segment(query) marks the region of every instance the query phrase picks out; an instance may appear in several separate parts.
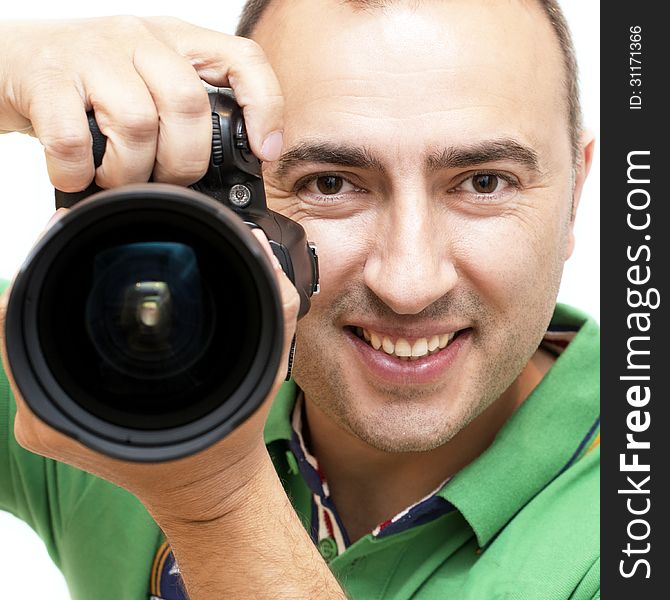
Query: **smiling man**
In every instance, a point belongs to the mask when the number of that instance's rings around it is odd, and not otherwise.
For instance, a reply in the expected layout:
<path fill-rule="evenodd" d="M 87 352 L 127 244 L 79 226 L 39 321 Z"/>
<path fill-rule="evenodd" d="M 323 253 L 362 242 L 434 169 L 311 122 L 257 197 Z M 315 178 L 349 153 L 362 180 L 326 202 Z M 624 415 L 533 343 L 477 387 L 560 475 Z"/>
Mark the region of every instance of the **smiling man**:
<path fill-rule="evenodd" d="M 96 178 L 106 187 L 149 177 L 187 184 L 201 175 L 208 155 L 196 135 L 208 116 L 194 79 L 232 85 L 247 117 L 254 150 L 265 159 L 264 176 L 270 206 L 301 223 L 320 250 L 322 291 L 298 326 L 294 378 L 277 393 L 265 426 L 265 442 L 279 478 L 263 469 L 265 451 L 256 451 L 262 422 L 240 428 L 220 453 L 206 453 L 195 463 L 195 479 L 178 478 L 194 466 L 187 461 L 169 466 L 180 484 L 155 492 L 161 468 L 135 470 L 92 455 L 41 426 L 18 398 L 17 437 L 30 449 L 93 472 L 133 492 L 161 526 L 176 554 L 191 598 L 233 597 L 469 598 L 598 599 L 598 330 L 592 320 L 556 302 L 564 261 L 572 254 L 574 216 L 593 152 L 593 140 L 582 133 L 573 53 L 560 9 L 550 0 L 478 1 L 250 0 L 237 32 L 259 45 L 164 20 L 95 23 L 107 41 L 124 50 L 103 60 L 123 67 L 119 77 L 137 87 L 134 123 L 121 109 L 111 85 L 91 76 L 93 63 L 67 53 L 55 75 L 64 122 L 74 134 L 54 133 L 24 63 L 5 44 L 10 84 L 0 99 L 0 128 L 32 127 L 45 145 L 52 178 L 62 189 L 77 190 L 93 177 L 83 112 L 93 105 L 112 146 Z M 84 473 L 64 471 L 57 486 L 32 470 L 64 468 L 22 452 L 10 438 L 0 468 L 0 503 L 42 529 L 77 598 L 144 598 L 152 558 L 149 594 L 164 599 L 185 597 L 173 553 L 134 497 Z M 148 67 L 183 78 L 179 101 L 191 95 L 192 112 L 176 110 L 172 92 Z M 93 46 L 93 37 L 77 24 L 67 24 L 77 47 Z M 104 546 L 82 558 L 77 541 L 94 534 Z M 133 577 L 121 584 L 109 565 L 110 556 Z M 230 447 L 253 448 L 239 466 Z M 181 148 L 176 133 L 187 122 L 193 126 Z M 281 274 L 289 322 L 296 316 Z M 53 505 L 74 526 L 53 523 Z M 109 503 L 104 525 L 93 507 Z M 227 460 L 223 481 L 213 460 Z M 69 101 L 63 81 L 76 82 Z M 39 495 L 41 510 L 25 510 Z M 119 554 L 130 535 L 134 547 Z M 104 594 L 91 579 L 105 580 Z M 53 28 L 48 42 L 59 48 Z M 37 37 L 43 24 L 26 31 Z"/>
<path fill-rule="evenodd" d="M 303 224 L 322 253 L 322 291 L 308 316 L 299 323 L 294 377 L 303 393 L 311 448 L 327 481 L 346 537 L 354 541 L 428 494 L 480 454 L 549 369 L 556 357 L 541 344 L 553 312 L 564 261 L 572 250 L 572 222 L 592 148 L 579 138 L 577 117 L 570 113 L 568 62 L 541 3 L 395 2 L 269 2 L 257 24 L 241 25 L 264 48 L 282 86 L 286 102 L 285 155 L 266 171 L 266 186 L 276 208 Z M 328 36 L 312 24 L 327 23 Z"/>

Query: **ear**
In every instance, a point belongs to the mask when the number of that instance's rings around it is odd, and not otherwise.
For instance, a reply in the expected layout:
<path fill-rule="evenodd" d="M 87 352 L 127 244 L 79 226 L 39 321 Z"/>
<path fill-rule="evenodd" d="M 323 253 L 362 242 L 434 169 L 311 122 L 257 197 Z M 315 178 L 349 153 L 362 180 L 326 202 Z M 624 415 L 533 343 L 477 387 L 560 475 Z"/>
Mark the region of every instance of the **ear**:
<path fill-rule="evenodd" d="M 569 234 L 566 250 L 565 261 L 572 255 L 575 243 L 574 234 L 574 226 L 576 215 L 584 184 L 590 170 L 593 159 L 595 144 L 595 139 L 594 134 L 590 131 L 582 131 L 581 140 L 579 152 L 576 158 L 575 177 L 572 200 L 572 207 L 569 228 Z"/>

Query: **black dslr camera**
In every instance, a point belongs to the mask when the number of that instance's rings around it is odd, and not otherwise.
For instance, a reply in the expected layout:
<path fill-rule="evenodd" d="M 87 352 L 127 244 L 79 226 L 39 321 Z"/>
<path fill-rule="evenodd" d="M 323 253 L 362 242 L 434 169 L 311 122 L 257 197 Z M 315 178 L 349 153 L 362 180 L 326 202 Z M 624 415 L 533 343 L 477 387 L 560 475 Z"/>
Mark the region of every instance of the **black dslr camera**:
<path fill-rule="evenodd" d="M 32 251 L 15 280 L 7 308 L 6 341 L 9 363 L 17 385 L 32 410 L 48 424 L 94 449 L 124 460 L 151 462 L 173 460 L 201 450 L 225 436 L 257 409 L 268 395 L 279 365 L 284 334 L 283 314 L 271 264 L 251 230 L 258 227 L 266 233 L 276 258 L 301 295 L 300 317 L 308 311 L 312 294 L 318 291 L 318 262 L 315 248 L 307 242 L 302 226 L 267 208 L 259 161 L 250 151 L 241 110 L 229 90 L 209 90 L 213 130 L 210 166 L 205 176 L 190 188 L 152 183 L 102 191 L 93 184 L 78 195 L 56 191 L 56 205 L 73 208 L 49 230 Z M 106 142 L 90 115 L 96 166 L 102 161 Z"/>

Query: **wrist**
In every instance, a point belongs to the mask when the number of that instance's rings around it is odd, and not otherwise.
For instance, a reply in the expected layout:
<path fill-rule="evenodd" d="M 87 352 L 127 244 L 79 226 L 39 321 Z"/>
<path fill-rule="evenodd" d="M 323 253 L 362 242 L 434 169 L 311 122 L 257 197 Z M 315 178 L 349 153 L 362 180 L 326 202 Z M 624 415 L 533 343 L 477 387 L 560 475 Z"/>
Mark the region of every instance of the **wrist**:
<path fill-rule="evenodd" d="M 162 488 L 158 497 L 146 495 L 140 499 L 156 521 L 166 534 L 172 530 L 193 530 L 207 526 L 223 527 L 239 518 L 243 512 L 269 493 L 278 489 L 284 493 L 264 444 L 259 446 L 236 461 L 220 469 L 211 469 L 210 464 L 198 470 L 197 464 L 193 469 L 190 480 L 170 489 Z"/>
<path fill-rule="evenodd" d="M 161 527 L 173 552 L 188 594 L 192 600 L 201 600 L 217 597 L 269 599 L 281 597 L 290 598 L 318 598 L 345 600 L 345 595 L 312 541 L 294 510 L 268 457 L 236 493 L 209 515 L 199 514 L 196 519 L 170 513 L 157 515 L 156 520 Z"/>

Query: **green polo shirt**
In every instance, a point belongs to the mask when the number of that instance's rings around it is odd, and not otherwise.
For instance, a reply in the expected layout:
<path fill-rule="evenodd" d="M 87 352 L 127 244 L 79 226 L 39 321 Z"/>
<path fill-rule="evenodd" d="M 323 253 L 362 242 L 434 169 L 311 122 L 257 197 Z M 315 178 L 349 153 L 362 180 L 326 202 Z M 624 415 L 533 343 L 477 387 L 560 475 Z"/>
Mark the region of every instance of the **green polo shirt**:
<path fill-rule="evenodd" d="M 559 305 L 552 324 L 559 327 L 573 327 L 580 330 L 541 383 L 500 432 L 489 449 L 449 481 L 435 496 L 447 509 L 438 516 L 383 537 L 368 535 L 357 541 L 329 563 L 332 570 L 353 599 L 456 598 L 460 600 L 526 599 L 531 600 L 577 600 L 599 598 L 599 564 L 598 327 L 576 311 Z M 135 497 L 113 485 L 65 465 L 30 454 L 19 447 L 12 435 L 15 406 L 4 374 L 0 373 L 0 507 L 23 519 L 41 536 L 52 559 L 64 574 L 74 600 L 146 600 L 151 597 L 179 600 L 184 597 L 172 558 L 160 531 Z M 297 390 L 291 381 L 283 387 L 273 405 L 266 428 L 266 441 L 276 467 L 297 512 L 308 529 L 312 526 L 312 493 L 303 478 L 288 444 L 293 435 L 290 418 Z"/>
<path fill-rule="evenodd" d="M 599 597 L 599 326 L 574 309 L 559 304 L 552 320 L 551 330 L 574 329 L 578 332 L 545 377 L 480 457 L 453 477 L 437 494 L 448 505 L 442 516 L 382 538 L 369 534 L 351 545 L 329 564 L 352 598 L 500 600 L 579 600 Z M 297 388 L 293 384 L 285 386 L 275 400 L 266 428 L 266 442 L 287 491 L 307 527 L 312 526 L 312 493 L 286 447 L 293 434 L 290 419 Z"/>

